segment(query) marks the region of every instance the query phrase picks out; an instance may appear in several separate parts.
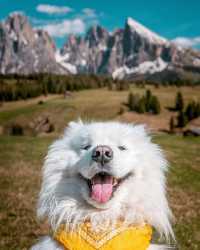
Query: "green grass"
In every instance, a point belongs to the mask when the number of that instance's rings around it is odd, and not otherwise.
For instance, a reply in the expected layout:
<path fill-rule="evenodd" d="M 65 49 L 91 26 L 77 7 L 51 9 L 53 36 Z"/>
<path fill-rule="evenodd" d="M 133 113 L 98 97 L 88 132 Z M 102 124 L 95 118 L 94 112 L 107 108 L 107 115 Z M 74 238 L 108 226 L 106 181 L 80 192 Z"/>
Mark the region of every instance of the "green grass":
<path fill-rule="evenodd" d="M 169 170 L 171 186 L 178 186 L 187 191 L 187 190 L 196 191 L 200 191 L 200 157 L 198 157 L 199 152 L 200 148 L 200 138 L 194 137 L 187 137 L 185 138 L 181 136 L 173 136 L 163 135 L 157 137 L 155 141 L 162 145 L 165 149 L 166 153 L 168 152 L 170 160 L 170 172 Z"/>

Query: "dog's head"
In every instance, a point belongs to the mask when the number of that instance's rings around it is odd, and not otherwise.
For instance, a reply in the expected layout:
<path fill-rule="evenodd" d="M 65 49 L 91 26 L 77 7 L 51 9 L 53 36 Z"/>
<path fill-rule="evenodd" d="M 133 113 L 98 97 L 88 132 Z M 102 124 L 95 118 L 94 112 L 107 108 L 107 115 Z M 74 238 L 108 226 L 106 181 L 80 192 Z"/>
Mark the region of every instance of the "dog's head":
<path fill-rule="evenodd" d="M 167 163 L 160 148 L 152 142 L 150 137 L 145 131 L 144 126 L 138 125 L 125 124 L 117 122 L 97 122 L 91 123 L 71 122 L 65 132 L 63 137 L 55 142 L 50 148 L 44 165 L 43 180 L 42 188 L 40 194 L 38 214 L 41 216 L 47 215 L 53 224 L 59 225 L 61 223 L 78 223 L 83 220 L 88 219 L 96 223 L 110 221 L 115 221 L 121 218 L 126 221 L 132 223 L 147 222 L 156 228 L 161 233 L 167 235 L 172 233 L 169 221 L 170 211 L 165 195 L 165 178 L 164 173 L 167 168 Z"/>

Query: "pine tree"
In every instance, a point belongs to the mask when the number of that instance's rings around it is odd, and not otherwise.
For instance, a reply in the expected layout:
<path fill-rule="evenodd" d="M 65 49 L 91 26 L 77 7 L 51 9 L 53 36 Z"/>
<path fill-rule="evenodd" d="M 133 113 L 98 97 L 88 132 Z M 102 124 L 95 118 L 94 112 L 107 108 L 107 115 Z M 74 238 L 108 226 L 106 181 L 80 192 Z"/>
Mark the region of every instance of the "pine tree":
<path fill-rule="evenodd" d="M 145 103 L 146 102 L 145 97 L 143 97 L 139 100 L 138 105 L 136 109 L 137 112 L 140 113 L 145 113 L 146 112 L 146 108 Z"/>
<path fill-rule="evenodd" d="M 151 107 L 152 95 L 151 91 L 149 89 L 146 91 L 145 98 L 145 103 L 146 111 L 149 112 L 151 111 Z"/>
<path fill-rule="evenodd" d="M 136 111 L 138 104 L 139 100 L 139 96 L 137 95 L 135 95 L 131 92 L 130 91 L 128 98 L 128 105 L 130 110 L 132 111 Z"/>
<path fill-rule="evenodd" d="M 177 127 L 183 128 L 187 123 L 187 117 L 186 117 L 184 112 L 182 111 L 183 110 L 179 111 L 179 113 L 177 117 Z"/>
<path fill-rule="evenodd" d="M 185 115 L 187 116 L 187 120 L 189 121 L 193 119 L 194 117 L 194 113 L 195 109 L 194 111 L 195 106 L 191 103 L 189 103 L 186 108 Z"/>
<path fill-rule="evenodd" d="M 176 96 L 175 107 L 176 110 L 179 111 L 183 110 L 184 106 L 184 104 L 183 97 L 181 92 L 178 92 Z"/>
<path fill-rule="evenodd" d="M 171 134 L 172 132 L 173 134 L 175 126 L 174 121 L 174 117 L 171 117 L 170 120 L 169 125 Z"/>
<path fill-rule="evenodd" d="M 161 110 L 160 104 L 158 98 L 156 96 L 152 96 L 151 99 L 150 105 L 150 109 L 153 114 L 159 114 Z"/>
<path fill-rule="evenodd" d="M 200 103 L 198 102 L 197 102 L 194 109 L 194 118 L 196 118 L 200 116 Z"/>
<path fill-rule="evenodd" d="M 131 111 L 133 111 L 133 104 L 134 96 L 132 92 L 130 92 L 128 96 L 128 106 Z"/>

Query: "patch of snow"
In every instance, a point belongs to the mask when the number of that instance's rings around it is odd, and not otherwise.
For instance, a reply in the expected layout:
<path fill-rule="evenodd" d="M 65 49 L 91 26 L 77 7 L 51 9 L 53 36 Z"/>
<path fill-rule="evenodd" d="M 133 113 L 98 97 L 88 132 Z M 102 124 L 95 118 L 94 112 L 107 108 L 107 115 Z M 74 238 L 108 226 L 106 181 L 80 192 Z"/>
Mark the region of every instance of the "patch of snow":
<path fill-rule="evenodd" d="M 112 76 L 115 80 L 116 78 L 120 79 L 123 79 L 126 75 L 133 74 L 143 74 L 147 73 L 152 74 L 154 73 L 163 71 L 168 65 L 168 63 L 164 62 L 160 57 L 154 61 L 147 61 L 142 63 L 138 66 L 137 67 L 129 68 L 128 67 L 124 65 L 124 66 L 117 69 L 112 73 Z"/>
<path fill-rule="evenodd" d="M 164 44 L 168 42 L 167 39 L 164 38 L 153 32 L 144 26 L 133 19 L 129 17 L 127 20 L 127 23 L 131 29 L 135 31 L 144 37 L 148 39 L 151 43 L 155 43 Z"/>
<path fill-rule="evenodd" d="M 9 34 L 11 39 L 15 41 L 19 40 L 18 39 L 16 34 L 12 29 L 10 33 L 11 34 Z"/>
<path fill-rule="evenodd" d="M 5 74 L 5 70 L 6 72 L 5 67 L 6 66 L 2 66 L 1 69 L 0 73 L 1 72 L 3 74 Z"/>
<path fill-rule="evenodd" d="M 38 38 L 39 37 L 37 33 L 34 33 L 34 36 L 37 41 Z"/>
<path fill-rule="evenodd" d="M 107 50 L 107 46 L 100 44 L 98 46 L 98 50 L 101 51 L 106 51 Z"/>
<path fill-rule="evenodd" d="M 69 53 L 65 53 L 64 55 L 61 55 L 59 50 L 57 50 L 55 54 L 56 61 L 60 63 L 61 62 L 69 59 L 70 56 Z"/>
<path fill-rule="evenodd" d="M 200 66 L 200 59 L 199 58 L 195 58 L 197 59 L 194 59 L 193 64 L 195 66 Z"/>
<path fill-rule="evenodd" d="M 23 42 L 25 46 L 26 44 L 27 46 L 28 42 L 25 38 L 26 37 L 22 36 L 22 42 Z"/>
<path fill-rule="evenodd" d="M 30 51 L 32 52 L 32 56 L 33 54 L 35 61 L 34 59 L 34 63 L 33 66 L 35 70 L 37 69 L 39 61 L 38 59 L 38 55 L 35 50 Z"/>
<path fill-rule="evenodd" d="M 126 66 L 122 66 L 124 67 L 117 68 L 112 74 L 112 78 L 115 79 L 122 79 L 126 76 L 125 75 L 129 74 L 129 68 Z"/>
<path fill-rule="evenodd" d="M 85 59 L 81 59 L 80 64 L 80 65 L 85 66 L 87 63 Z"/>
<path fill-rule="evenodd" d="M 61 63 L 60 63 L 63 67 L 70 71 L 70 73 L 75 74 L 77 74 L 77 70 L 76 66 L 69 63 L 63 62 Z"/>
<path fill-rule="evenodd" d="M 133 68 L 131 71 L 131 73 L 138 73 L 143 74 L 147 73 L 152 74 L 154 73 L 163 71 L 167 66 L 168 64 L 165 62 L 159 57 L 159 58 L 154 61 L 147 61 L 143 63 L 142 63 L 137 67 Z"/>
<path fill-rule="evenodd" d="M 57 62 L 58 63 L 63 67 L 67 69 L 70 73 L 75 74 L 77 74 L 77 70 L 76 66 L 71 64 L 72 63 L 65 62 L 66 58 L 70 57 L 68 56 L 70 55 L 66 54 L 63 56 L 61 55 L 59 50 L 57 50 L 55 54 L 55 58 Z"/>

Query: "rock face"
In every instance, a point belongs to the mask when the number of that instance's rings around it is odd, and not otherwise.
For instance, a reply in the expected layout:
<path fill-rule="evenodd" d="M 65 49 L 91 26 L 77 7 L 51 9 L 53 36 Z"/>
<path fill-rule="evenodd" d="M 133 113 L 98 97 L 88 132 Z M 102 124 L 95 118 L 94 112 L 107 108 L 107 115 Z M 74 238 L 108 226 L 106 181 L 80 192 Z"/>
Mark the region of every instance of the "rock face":
<path fill-rule="evenodd" d="M 184 49 L 177 46 L 171 42 L 151 31 L 131 18 L 127 18 L 124 29 L 118 29 L 111 34 L 100 26 L 93 27 L 89 30 L 84 38 L 80 37 L 70 36 L 66 43 L 57 55 L 59 55 L 59 62 L 68 69 L 72 73 L 84 73 L 107 74 L 112 75 L 113 78 L 132 78 L 166 80 L 175 80 L 181 78 L 186 78 L 190 76 L 200 78 L 200 53 L 189 49 Z"/>
<path fill-rule="evenodd" d="M 184 49 L 177 46 L 171 42 L 151 31 L 131 18 L 127 18 L 123 29 L 118 29 L 111 33 L 98 25 L 90 28 L 84 37 L 78 37 L 71 34 L 62 48 L 57 50 L 53 41 L 46 31 L 33 29 L 25 16 L 18 14 L 11 14 L 5 22 L 0 23 L 0 73 L 6 74 L 11 73 L 26 74 L 42 72 L 48 72 L 62 74 L 92 73 L 97 74 L 105 74 L 110 75 L 114 78 L 125 79 L 135 79 L 164 80 L 177 80 L 181 78 L 185 79 L 189 78 L 196 79 L 200 79 L 200 52 L 189 49 Z"/>
<path fill-rule="evenodd" d="M 20 14 L 15 13 L 9 16 L 6 21 L 0 24 L 0 73 L 6 74 L 9 73 L 14 73 L 25 74 L 43 72 L 49 72 L 58 73 L 67 72 L 55 61 L 55 51 L 56 49 L 54 43 L 50 37 L 45 31 L 39 30 L 34 30 L 29 23 L 26 17 Z"/>

